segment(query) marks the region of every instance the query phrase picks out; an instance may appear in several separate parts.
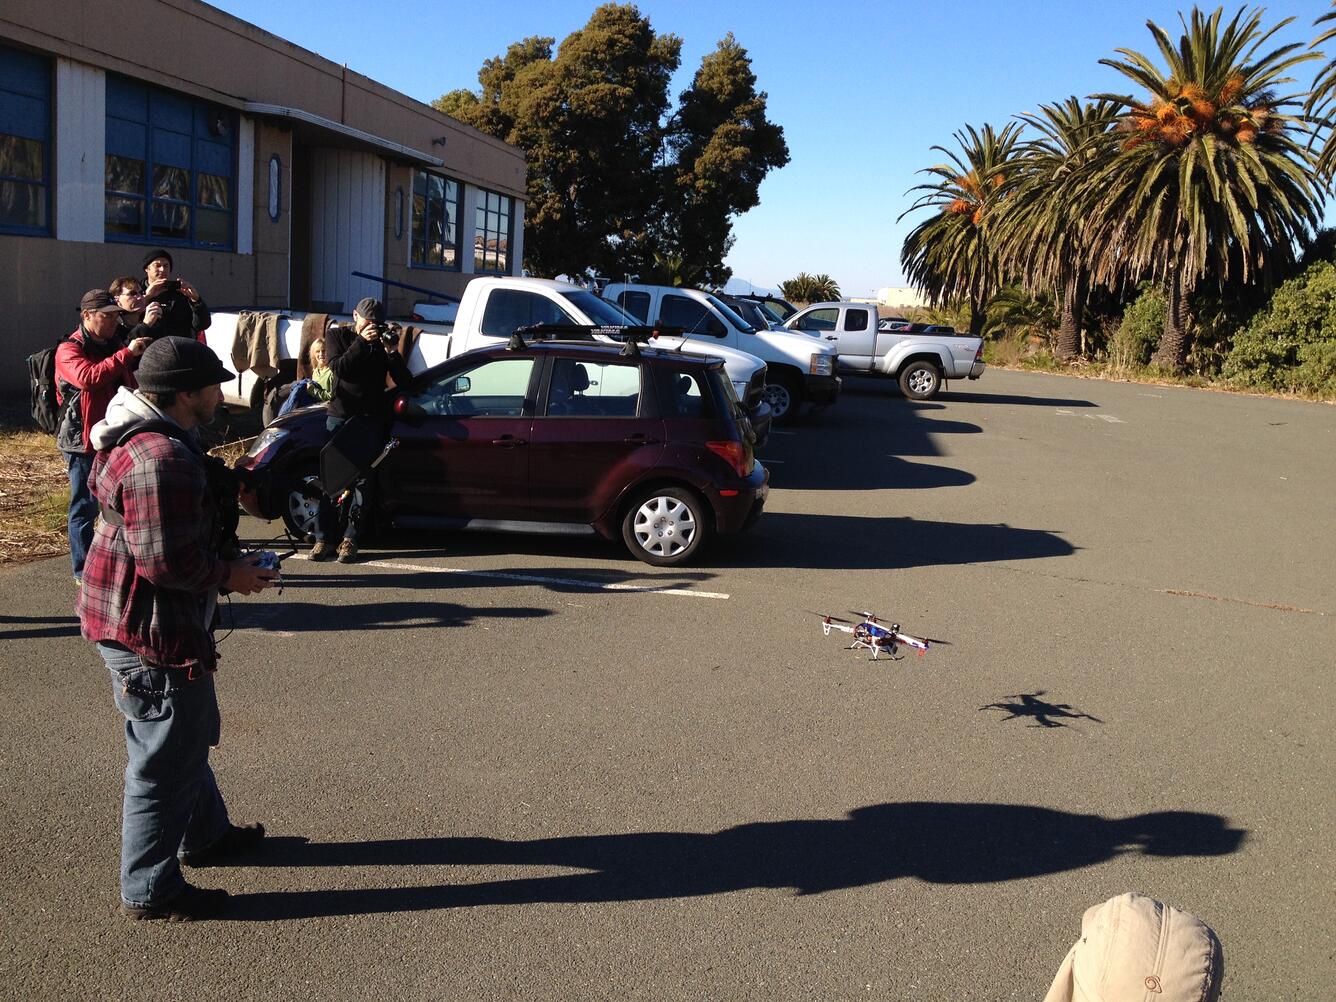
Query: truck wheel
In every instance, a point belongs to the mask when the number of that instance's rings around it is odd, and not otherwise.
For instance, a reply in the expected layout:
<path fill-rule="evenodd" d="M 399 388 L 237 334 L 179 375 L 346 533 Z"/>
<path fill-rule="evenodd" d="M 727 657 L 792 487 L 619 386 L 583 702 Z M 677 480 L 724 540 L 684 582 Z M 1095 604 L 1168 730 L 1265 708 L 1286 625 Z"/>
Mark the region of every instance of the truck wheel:
<path fill-rule="evenodd" d="M 930 399 L 938 394 L 942 383 L 941 370 L 934 363 L 924 360 L 918 360 L 910 363 L 901 370 L 898 379 L 899 385 L 904 395 L 908 398 L 916 400 Z"/>
<path fill-rule="evenodd" d="M 699 548 L 707 533 L 705 518 L 708 509 L 690 490 L 666 486 L 649 490 L 638 497 L 628 508 L 622 520 L 622 534 L 624 543 L 635 557 L 654 566 L 676 566 L 689 560 Z"/>
<path fill-rule="evenodd" d="M 767 372 L 767 377 L 773 380 L 764 386 L 763 397 L 772 410 L 772 422 L 777 425 L 788 425 L 796 420 L 801 402 L 801 394 L 797 381 L 791 376 L 785 373 L 776 373 L 772 376 Z"/>

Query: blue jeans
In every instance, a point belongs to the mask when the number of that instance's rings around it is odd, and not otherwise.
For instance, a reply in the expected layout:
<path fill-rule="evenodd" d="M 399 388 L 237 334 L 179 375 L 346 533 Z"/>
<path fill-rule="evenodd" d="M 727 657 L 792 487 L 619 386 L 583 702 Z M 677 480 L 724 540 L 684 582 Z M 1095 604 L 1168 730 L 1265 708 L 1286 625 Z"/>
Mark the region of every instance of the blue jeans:
<path fill-rule="evenodd" d="M 87 555 L 93 537 L 94 525 L 99 509 L 98 504 L 89 491 L 88 482 L 94 457 L 94 453 L 66 453 L 68 478 L 70 485 L 70 498 L 68 512 L 68 536 L 73 573 L 76 578 L 81 578 Z"/>
<path fill-rule="evenodd" d="M 200 671 L 192 680 L 183 669 L 145 668 L 137 655 L 116 643 L 97 643 L 99 653 L 110 670 L 116 707 L 124 716 L 128 762 L 125 774 L 120 880 L 122 901 L 137 906 L 159 906 L 180 894 L 186 885 L 176 853 L 205 849 L 228 831 L 230 821 L 208 761 L 209 748 L 220 740 L 220 719 L 212 673 Z"/>

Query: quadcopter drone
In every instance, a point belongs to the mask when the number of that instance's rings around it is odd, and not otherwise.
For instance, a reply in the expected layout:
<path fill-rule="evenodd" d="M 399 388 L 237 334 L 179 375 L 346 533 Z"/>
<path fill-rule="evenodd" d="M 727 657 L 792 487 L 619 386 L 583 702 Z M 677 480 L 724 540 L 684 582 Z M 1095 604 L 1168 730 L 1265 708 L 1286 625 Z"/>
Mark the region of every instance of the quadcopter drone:
<path fill-rule="evenodd" d="M 853 643 L 845 649 L 851 650 L 864 649 L 871 651 L 873 660 L 877 660 L 883 651 L 893 660 L 899 660 L 896 654 L 899 644 L 915 648 L 919 656 L 924 655 L 932 645 L 948 645 L 946 641 L 927 638 L 918 638 L 902 633 L 899 623 L 883 627 L 875 613 L 850 610 L 851 614 L 862 617 L 861 623 L 822 613 L 814 613 L 821 617 L 823 634 L 829 636 L 833 629 L 852 635 Z"/>

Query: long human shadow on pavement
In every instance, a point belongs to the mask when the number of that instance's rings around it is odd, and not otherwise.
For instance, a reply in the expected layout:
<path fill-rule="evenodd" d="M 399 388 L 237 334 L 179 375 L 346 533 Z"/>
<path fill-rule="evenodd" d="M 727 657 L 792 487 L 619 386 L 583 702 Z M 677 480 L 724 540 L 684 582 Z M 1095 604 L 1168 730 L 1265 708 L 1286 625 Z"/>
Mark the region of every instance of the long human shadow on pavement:
<path fill-rule="evenodd" d="M 0 640 L 76 637 L 80 635 L 80 620 L 74 616 L 23 616 L 0 614 Z M 18 628 L 11 628 L 17 624 L 24 624 Z"/>
<path fill-rule="evenodd" d="M 332 604 L 316 602 L 289 602 L 277 598 L 271 602 L 233 605 L 230 613 L 224 613 L 224 626 L 233 628 L 326 633 L 356 631 L 462 627 L 476 625 L 482 619 L 514 620 L 543 618 L 555 614 L 550 610 L 528 607 L 498 607 L 480 608 L 445 602 L 415 601 L 362 602 L 346 604 Z"/>
<path fill-rule="evenodd" d="M 748 823 L 716 832 L 649 832 L 561 837 L 523 841 L 448 837 L 314 844 L 299 838 L 269 838 L 259 851 L 233 865 L 281 867 L 486 866 L 551 866 L 587 872 L 465 883 L 246 894 L 234 896 L 225 918 L 260 921 L 478 906 L 618 902 L 701 896 L 758 888 L 791 889 L 806 896 L 909 877 L 938 884 L 974 884 L 1024 879 L 1087 867 L 1127 854 L 1161 857 L 1225 855 L 1237 850 L 1247 834 L 1214 814 L 1168 810 L 1118 819 L 1025 805 L 973 803 L 906 802 L 859 807 L 844 818 Z"/>
<path fill-rule="evenodd" d="M 1003 524 L 978 524 L 928 521 L 904 517 L 877 517 L 767 512 L 749 533 L 727 541 L 701 559 L 717 566 L 841 569 L 895 569 L 1069 556 L 1077 549 L 1053 531 L 1019 528 Z"/>

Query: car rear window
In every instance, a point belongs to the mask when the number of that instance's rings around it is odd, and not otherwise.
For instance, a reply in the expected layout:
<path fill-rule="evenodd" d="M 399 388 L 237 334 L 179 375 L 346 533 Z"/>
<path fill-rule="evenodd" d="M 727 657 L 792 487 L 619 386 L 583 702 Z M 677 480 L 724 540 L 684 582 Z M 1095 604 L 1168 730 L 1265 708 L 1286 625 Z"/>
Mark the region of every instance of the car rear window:
<path fill-rule="evenodd" d="M 641 396 L 641 369 L 637 364 L 614 362 L 605 363 L 556 357 L 553 362 L 547 397 L 546 417 L 633 417 L 638 413 Z"/>
<path fill-rule="evenodd" d="M 712 395 L 699 374 L 685 372 L 665 366 L 655 368 L 655 376 L 661 416 L 665 418 L 693 419 L 714 417 L 716 412 Z"/>

